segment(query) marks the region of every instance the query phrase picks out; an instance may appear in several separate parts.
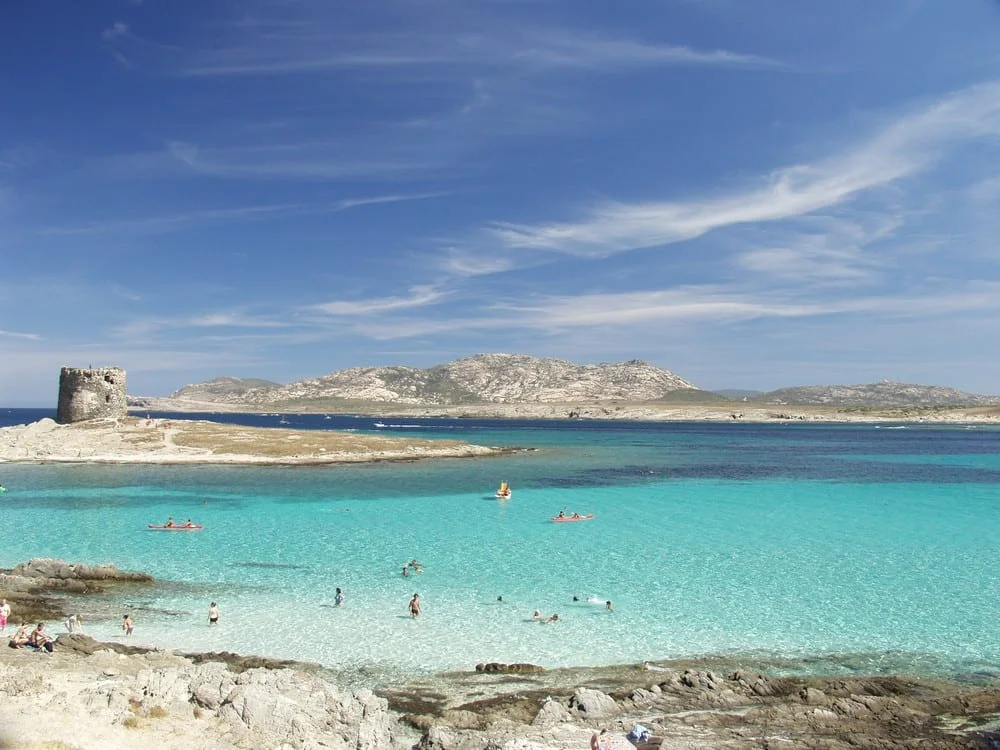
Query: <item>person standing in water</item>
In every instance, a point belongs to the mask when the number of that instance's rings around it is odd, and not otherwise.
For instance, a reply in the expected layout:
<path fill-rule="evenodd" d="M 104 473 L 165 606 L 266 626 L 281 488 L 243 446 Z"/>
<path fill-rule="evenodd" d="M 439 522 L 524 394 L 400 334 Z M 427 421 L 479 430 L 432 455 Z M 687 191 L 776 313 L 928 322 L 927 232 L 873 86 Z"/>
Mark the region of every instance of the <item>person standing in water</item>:
<path fill-rule="evenodd" d="M 0 599 L 0 632 L 5 631 L 9 617 L 11 613 L 11 609 L 6 599 Z"/>
<path fill-rule="evenodd" d="M 412 598 L 409 603 L 409 610 L 411 618 L 415 618 L 419 616 L 421 611 L 421 605 L 418 594 L 415 592 Z"/>
<path fill-rule="evenodd" d="M 214 625 L 218 623 L 219 617 L 219 610 L 216 602 L 211 602 L 208 614 L 209 622 L 210 625 Z"/>
<path fill-rule="evenodd" d="M 123 618 L 122 628 L 126 637 L 130 637 L 133 633 L 134 625 L 132 619 L 129 614 L 125 614 Z"/>
<path fill-rule="evenodd" d="M 334 601 L 336 607 L 341 607 L 344 601 L 344 595 L 340 587 L 337 587 L 335 596 Z"/>

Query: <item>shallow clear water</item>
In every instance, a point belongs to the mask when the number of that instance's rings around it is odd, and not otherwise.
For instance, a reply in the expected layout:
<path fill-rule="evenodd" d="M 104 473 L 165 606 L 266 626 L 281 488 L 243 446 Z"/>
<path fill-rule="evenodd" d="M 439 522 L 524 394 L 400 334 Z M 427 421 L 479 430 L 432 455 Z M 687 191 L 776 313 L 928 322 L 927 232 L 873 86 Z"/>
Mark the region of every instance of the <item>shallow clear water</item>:
<path fill-rule="evenodd" d="M 1000 526 L 1000 430 L 919 426 L 894 431 L 866 426 L 495 422 L 467 420 L 380 420 L 411 427 L 373 427 L 377 419 L 292 416 L 290 426 L 370 430 L 538 448 L 502 458 L 302 468 L 4 465 L 0 479 L 10 490 L 0 502 L 0 564 L 7 566 L 37 555 L 145 570 L 170 583 L 121 603 L 136 619 L 135 642 L 195 650 L 226 650 L 318 661 L 334 669 L 400 675 L 472 666 L 481 660 L 528 661 L 548 666 L 597 665 L 718 654 L 753 654 L 792 659 L 857 653 L 868 666 L 890 658 L 894 669 L 955 672 L 1000 671 L 1000 589 L 995 550 Z M 200 533 L 166 533 L 145 530 L 169 517 L 206 524 Z M 596 514 L 590 522 L 558 525 L 547 520 L 562 508 Z M 98 637 L 121 637 L 111 617 L 87 626 Z M 276 426 L 278 417 L 219 415 L 213 418 Z M 412 593 L 420 592 L 425 613 L 415 622 L 406 615 Z M 508 503 L 492 498 L 500 479 L 509 479 L 515 493 Z M 206 624 L 209 600 L 218 600 L 223 616 L 217 628 Z M 401 577 L 403 563 L 415 557 L 425 565 L 422 575 Z M 534 609 L 561 615 L 551 626 L 527 620 Z M 343 608 L 332 607 L 337 585 L 347 594 Z"/>

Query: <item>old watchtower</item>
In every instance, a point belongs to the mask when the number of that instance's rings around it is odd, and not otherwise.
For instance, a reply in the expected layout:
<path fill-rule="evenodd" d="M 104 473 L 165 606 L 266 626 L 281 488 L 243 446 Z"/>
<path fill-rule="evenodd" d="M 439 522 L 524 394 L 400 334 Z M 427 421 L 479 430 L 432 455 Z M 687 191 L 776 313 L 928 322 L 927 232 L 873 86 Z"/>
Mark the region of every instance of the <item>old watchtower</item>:
<path fill-rule="evenodd" d="M 56 420 L 61 423 L 65 424 L 100 418 L 117 418 L 127 416 L 126 389 L 126 373 L 124 369 L 115 367 L 93 368 L 81 368 L 63 367 L 60 373 L 59 394 Z"/>

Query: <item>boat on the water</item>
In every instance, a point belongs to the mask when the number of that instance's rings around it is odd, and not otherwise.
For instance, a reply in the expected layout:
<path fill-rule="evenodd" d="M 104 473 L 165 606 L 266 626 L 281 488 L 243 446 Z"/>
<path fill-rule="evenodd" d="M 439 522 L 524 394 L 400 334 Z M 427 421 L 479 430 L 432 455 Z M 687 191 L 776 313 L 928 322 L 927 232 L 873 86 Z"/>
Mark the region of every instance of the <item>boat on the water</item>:
<path fill-rule="evenodd" d="M 169 525 L 158 525 L 150 524 L 146 526 L 150 530 L 181 531 L 195 531 L 204 529 L 203 525 L 199 524 Z"/>
<path fill-rule="evenodd" d="M 502 481 L 496 493 L 496 497 L 500 499 L 510 499 L 512 495 L 512 492 L 508 482 L 506 481 Z"/>
<path fill-rule="evenodd" d="M 560 513 L 559 515 L 551 517 L 551 521 L 560 523 L 569 522 L 587 521 L 593 519 L 594 515 L 593 513 L 583 514 L 576 513 L 570 514 L 566 514 Z"/>

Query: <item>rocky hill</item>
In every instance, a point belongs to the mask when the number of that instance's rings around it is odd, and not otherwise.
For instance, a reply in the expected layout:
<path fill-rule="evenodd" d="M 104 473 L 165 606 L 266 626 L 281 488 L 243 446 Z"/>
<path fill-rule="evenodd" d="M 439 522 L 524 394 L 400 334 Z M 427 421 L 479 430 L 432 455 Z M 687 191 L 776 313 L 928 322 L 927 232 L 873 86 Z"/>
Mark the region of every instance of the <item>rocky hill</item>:
<path fill-rule="evenodd" d="M 842 407 L 870 407 L 875 408 L 898 407 L 967 407 L 1000 405 L 1000 397 L 971 394 L 945 387 L 908 384 L 885 380 L 874 384 L 811 386 L 785 388 L 759 395 L 751 400 L 758 403 L 801 405 L 826 405 Z"/>
<path fill-rule="evenodd" d="M 242 378 L 227 376 L 220 376 L 204 383 L 187 385 L 171 394 L 170 398 L 198 400 L 211 400 L 215 398 L 239 397 L 252 390 L 263 390 L 282 387 L 279 383 L 262 379 Z"/>
<path fill-rule="evenodd" d="M 692 384 L 668 371 L 638 360 L 612 364 L 580 365 L 563 360 L 507 354 L 481 354 L 425 369 L 400 366 L 349 368 L 314 379 L 297 381 L 287 385 L 233 378 L 218 378 L 203 384 L 186 386 L 172 395 L 172 399 L 265 408 L 271 405 L 323 401 L 366 402 L 432 406 L 483 403 L 566 403 L 577 401 L 653 401 L 666 398 L 674 391 L 695 388 Z M 260 386 L 249 385 L 256 382 L 263 382 Z"/>

